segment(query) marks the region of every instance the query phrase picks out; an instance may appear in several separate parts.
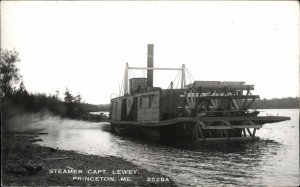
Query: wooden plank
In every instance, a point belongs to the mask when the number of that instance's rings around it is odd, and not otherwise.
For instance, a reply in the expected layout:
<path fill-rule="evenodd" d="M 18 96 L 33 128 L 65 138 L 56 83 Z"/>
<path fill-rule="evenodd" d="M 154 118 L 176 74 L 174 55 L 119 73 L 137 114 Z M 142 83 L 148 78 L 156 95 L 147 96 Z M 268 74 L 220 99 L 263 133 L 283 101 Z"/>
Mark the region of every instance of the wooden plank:
<path fill-rule="evenodd" d="M 48 158 L 44 160 L 46 161 L 55 161 L 60 160 L 69 159 L 69 157 L 62 157 L 58 158 Z"/>
<path fill-rule="evenodd" d="M 255 126 L 251 125 L 235 125 L 231 127 L 234 128 L 262 128 L 262 125 L 253 125 Z"/>
<path fill-rule="evenodd" d="M 220 138 L 205 138 L 205 142 L 221 141 L 227 142 L 230 141 L 228 142 L 243 141 L 248 141 L 259 140 L 259 137 L 253 137 L 255 138 L 251 137 L 224 137 Z M 200 141 L 204 141 L 201 139 L 197 140 Z"/>
<path fill-rule="evenodd" d="M 225 90 L 225 89 L 229 91 L 236 90 L 254 90 L 254 85 L 196 85 L 195 88 L 200 88 L 201 86 L 202 90 Z"/>
<path fill-rule="evenodd" d="M 203 129 L 225 129 L 223 130 L 227 129 L 242 128 L 242 129 L 249 128 L 262 128 L 262 125 L 257 125 L 253 126 L 249 125 L 237 125 L 235 126 L 212 126 L 200 127 Z"/>
<path fill-rule="evenodd" d="M 253 121 L 260 121 L 264 120 L 270 122 L 274 121 L 275 122 L 287 120 L 290 120 L 290 117 L 278 116 L 241 116 L 239 117 L 199 117 L 197 118 L 201 121 L 224 121 L 222 120 L 231 121 L 248 121 L 246 120 Z M 185 119 L 185 117 L 180 117 L 182 118 L 178 120 L 180 121 L 191 120 L 189 119 Z"/>
<path fill-rule="evenodd" d="M 199 96 L 199 99 L 208 99 L 206 100 L 213 99 L 250 99 L 248 98 L 252 99 L 259 98 L 259 95 L 210 95 L 208 96 Z"/>
<path fill-rule="evenodd" d="M 224 126 L 205 126 L 207 127 L 202 127 L 202 129 L 232 129 L 232 127 Z"/>
<path fill-rule="evenodd" d="M 144 70 L 182 70 L 182 68 L 166 68 L 152 67 L 128 67 L 128 69 Z"/>

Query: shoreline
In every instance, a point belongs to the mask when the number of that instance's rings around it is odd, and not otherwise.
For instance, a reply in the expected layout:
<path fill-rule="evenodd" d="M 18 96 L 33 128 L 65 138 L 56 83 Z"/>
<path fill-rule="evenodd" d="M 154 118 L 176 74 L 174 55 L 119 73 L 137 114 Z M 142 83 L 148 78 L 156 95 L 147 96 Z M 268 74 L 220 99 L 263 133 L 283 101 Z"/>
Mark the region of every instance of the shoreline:
<path fill-rule="evenodd" d="M 112 156 L 101 156 L 84 154 L 73 151 L 69 151 L 40 146 L 40 145 L 33 143 L 40 140 L 36 134 L 20 133 L 2 132 L 2 185 L 5 186 L 177 186 L 172 179 L 161 174 L 148 171 L 121 158 Z"/>

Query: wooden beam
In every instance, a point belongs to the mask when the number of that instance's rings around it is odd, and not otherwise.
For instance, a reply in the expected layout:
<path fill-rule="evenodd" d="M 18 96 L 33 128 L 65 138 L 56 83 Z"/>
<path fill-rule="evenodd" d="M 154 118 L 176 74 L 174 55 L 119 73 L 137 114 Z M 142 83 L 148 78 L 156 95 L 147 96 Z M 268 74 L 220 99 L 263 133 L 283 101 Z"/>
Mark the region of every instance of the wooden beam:
<path fill-rule="evenodd" d="M 234 128 L 239 129 L 243 129 L 248 128 L 246 129 L 253 128 L 262 128 L 262 125 L 254 125 L 256 126 L 248 125 L 235 125 L 231 126 L 210 126 L 200 127 L 203 129 L 236 129 Z"/>
<path fill-rule="evenodd" d="M 192 104 L 190 100 L 191 97 L 187 97 L 187 96 L 189 93 L 184 94 L 186 95 L 185 100 L 186 98 L 186 102 L 188 105 L 189 106 L 192 108 Z"/>
<path fill-rule="evenodd" d="M 191 114 L 191 110 L 188 108 L 186 107 L 188 106 L 184 106 L 185 111 L 189 114 Z"/>
<path fill-rule="evenodd" d="M 203 129 L 232 129 L 232 127 L 224 126 L 207 126 L 205 127 L 201 128 Z"/>
<path fill-rule="evenodd" d="M 255 126 L 251 125 L 235 125 L 231 127 L 234 128 L 243 128 L 241 129 L 248 128 L 262 128 L 262 125 L 253 125 Z"/>
<path fill-rule="evenodd" d="M 229 137 L 226 129 L 224 129 L 224 134 L 225 132 L 226 137 Z"/>
<path fill-rule="evenodd" d="M 213 107 L 215 108 L 213 109 L 217 109 L 217 107 L 213 99 L 210 99 L 210 103 L 211 102 Z"/>
<path fill-rule="evenodd" d="M 225 127 L 226 125 L 230 127 L 231 127 L 230 123 L 226 121 L 222 121 L 222 123 Z M 228 134 L 226 129 L 223 129 L 224 132 L 227 138 L 228 137 L 229 138 Z"/>
<path fill-rule="evenodd" d="M 128 67 L 128 69 L 143 70 L 175 70 L 179 71 L 183 69 L 181 68 L 165 68 L 151 67 L 153 68 L 147 67 Z"/>
<path fill-rule="evenodd" d="M 236 99 L 237 104 L 239 108 L 240 109 L 242 105 L 241 100 L 242 99 Z"/>
<path fill-rule="evenodd" d="M 224 90 L 226 89 L 227 91 L 244 90 L 254 90 L 254 85 L 195 85 L 196 89 L 197 88 L 201 87 L 203 90 Z"/>
<path fill-rule="evenodd" d="M 252 102 L 251 100 L 245 108 L 242 109 L 247 110 L 248 109 L 252 106 L 255 101 L 254 97 L 252 100 Z"/>
<path fill-rule="evenodd" d="M 205 140 L 205 138 L 201 128 L 200 129 L 199 121 L 195 124 L 197 125 L 197 129 L 199 133 L 200 134 L 202 139 L 203 139 L 204 142 Z"/>
<path fill-rule="evenodd" d="M 251 137 L 229 137 L 231 138 L 225 137 L 221 137 L 223 138 L 205 138 L 205 141 L 208 142 L 219 141 L 223 141 L 225 142 L 229 140 L 230 142 L 241 141 L 248 141 L 259 140 L 259 137 L 253 137 L 255 138 Z M 199 141 L 204 141 L 200 139 L 199 139 Z"/>
<path fill-rule="evenodd" d="M 198 140 L 199 138 L 198 129 L 197 131 L 197 126 L 198 126 L 196 122 L 195 124 L 193 124 L 192 132 L 193 136 L 195 133 L 195 137 L 193 137 L 193 140 Z"/>
<path fill-rule="evenodd" d="M 205 105 L 205 102 L 207 101 L 203 100 L 199 103 L 201 104 L 198 104 L 198 107 L 201 108 L 204 103 Z"/>
<path fill-rule="evenodd" d="M 253 139 L 255 137 L 256 129 L 257 128 L 254 128 L 253 133 Z"/>
<path fill-rule="evenodd" d="M 205 128 L 206 127 L 205 123 L 204 123 L 201 121 L 197 121 L 198 124 L 201 125 L 201 128 Z"/>
<path fill-rule="evenodd" d="M 251 137 L 253 136 L 249 128 L 246 128 L 248 132 Z"/>
<path fill-rule="evenodd" d="M 246 132 L 245 128 L 242 129 L 243 133 L 243 136 L 246 137 Z"/>
<path fill-rule="evenodd" d="M 208 95 L 206 96 L 199 96 L 199 99 L 209 99 L 207 100 L 212 99 L 254 99 L 259 98 L 259 95 Z"/>
<path fill-rule="evenodd" d="M 232 127 L 232 125 L 227 121 L 223 120 L 222 123 L 227 126 Z"/>
<path fill-rule="evenodd" d="M 260 121 L 264 120 L 270 122 L 274 121 L 275 122 L 287 120 L 290 120 L 290 117 L 276 116 L 241 116 L 237 117 L 198 117 L 198 120 L 203 121 L 224 121 L 222 120 L 229 121 Z M 182 116 L 180 120 L 186 120 Z"/>
<path fill-rule="evenodd" d="M 234 101 L 236 100 L 232 98 L 231 101 L 232 101 L 234 105 L 236 110 L 239 110 L 239 108 L 236 101 Z"/>
<path fill-rule="evenodd" d="M 257 125 L 250 120 L 248 121 L 247 122 L 247 123 L 253 126 Z"/>
<path fill-rule="evenodd" d="M 245 98 L 243 101 L 243 103 L 241 109 L 244 109 L 246 107 L 248 100 L 248 98 Z M 247 94 L 247 96 L 248 96 L 248 95 Z"/>

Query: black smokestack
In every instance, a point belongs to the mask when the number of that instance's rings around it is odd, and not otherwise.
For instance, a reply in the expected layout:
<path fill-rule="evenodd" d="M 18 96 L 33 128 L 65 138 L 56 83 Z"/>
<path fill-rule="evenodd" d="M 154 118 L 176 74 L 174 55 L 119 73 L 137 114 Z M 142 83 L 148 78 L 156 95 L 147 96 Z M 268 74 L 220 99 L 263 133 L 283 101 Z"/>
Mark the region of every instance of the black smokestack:
<path fill-rule="evenodd" d="M 153 68 L 153 61 L 154 49 L 154 45 L 152 44 L 148 44 L 147 53 L 147 67 L 149 68 Z M 147 87 L 153 87 L 153 69 L 149 70 L 148 68 L 147 73 Z"/>

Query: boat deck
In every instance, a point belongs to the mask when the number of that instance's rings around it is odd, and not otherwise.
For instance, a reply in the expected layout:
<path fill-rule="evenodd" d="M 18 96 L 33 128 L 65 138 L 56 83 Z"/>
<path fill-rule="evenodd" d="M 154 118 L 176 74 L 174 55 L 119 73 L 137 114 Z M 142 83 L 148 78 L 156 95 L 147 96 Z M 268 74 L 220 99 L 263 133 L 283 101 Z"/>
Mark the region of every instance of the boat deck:
<path fill-rule="evenodd" d="M 134 125 L 148 127 L 154 127 L 170 125 L 181 123 L 200 122 L 201 127 L 201 128 L 206 129 L 222 129 L 243 128 L 261 128 L 262 124 L 269 123 L 273 123 L 288 120 L 290 120 L 290 117 L 278 116 L 250 116 L 248 117 L 242 116 L 238 117 L 179 117 L 171 119 L 160 121 L 159 122 L 155 121 L 144 122 L 128 121 L 110 121 L 110 123 L 124 125 Z M 224 122 L 226 126 L 208 126 L 201 124 L 201 122 L 212 122 L 216 121 Z M 234 121 L 242 121 L 247 122 L 251 121 L 255 123 L 255 124 L 246 125 L 248 124 L 246 122 L 245 125 L 232 125 L 229 123 Z"/>

